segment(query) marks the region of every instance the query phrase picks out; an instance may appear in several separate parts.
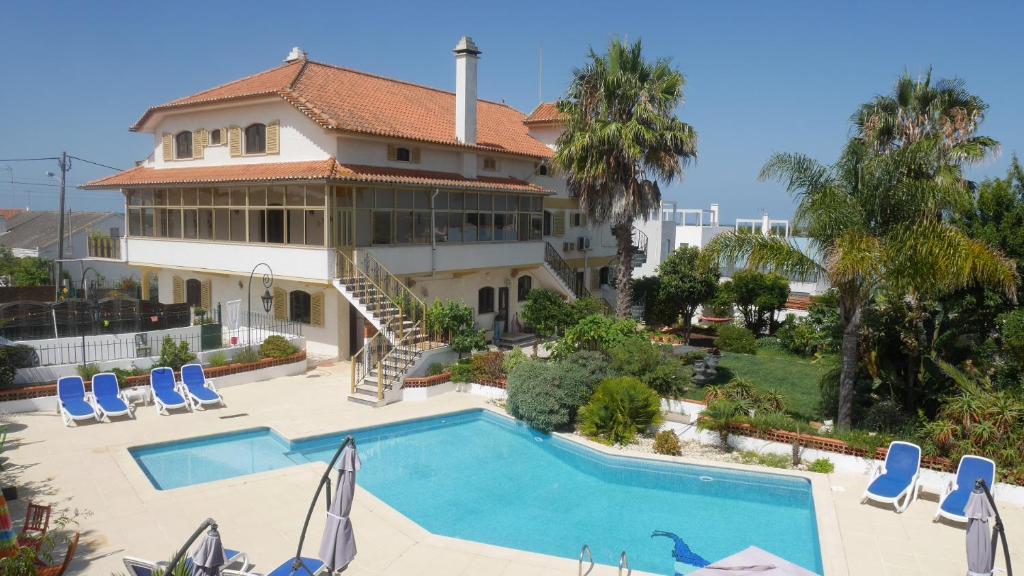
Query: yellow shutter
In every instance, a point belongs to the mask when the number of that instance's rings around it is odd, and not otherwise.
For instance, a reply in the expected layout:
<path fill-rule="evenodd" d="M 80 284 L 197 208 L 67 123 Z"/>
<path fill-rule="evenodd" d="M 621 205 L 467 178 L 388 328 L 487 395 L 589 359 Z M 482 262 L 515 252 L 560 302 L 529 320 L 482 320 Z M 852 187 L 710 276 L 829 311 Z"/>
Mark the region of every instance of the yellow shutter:
<path fill-rule="evenodd" d="M 233 126 L 228 129 L 228 135 L 229 153 L 231 157 L 238 157 L 242 155 L 241 128 L 237 126 Z"/>
<path fill-rule="evenodd" d="M 393 145 L 389 144 L 387 147 L 387 159 L 390 161 L 397 161 L 397 147 Z"/>
<path fill-rule="evenodd" d="M 201 307 L 210 312 L 212 307 L 212 281 L 208 279 L 201 282 Z"/>
<path fill-rule="evenodd" d="M 177 304 L 185 302 L 185 294 L 184 279 L 178 276 L 173 276 L 173 303 Z"/>
<path fill-rule="evenodd" d="M 173 144 L 172 135 L 169 133 L 162 133 L 162 155 L 164 161 L 169 161 L 173 159 Z"/>
<path fill-rule="evenodd" d="M 310 314 L 310 326 L 320 327 L 324 325 L 324 292 L 317 292 L 311 295 Z"/>
<path fill-rule="evenodd" d="M 556 236 L 564 236 L 566 225 L 566 215 L 564 210 L 557 210 L 552 213 L 552 233 Z"/>
<path fill-rule="evenodd" d="M 420 150 L 417 146 L 417 148 L 413 148 L 411 151 L 411 162 L 416 164 L 420 163 Z"/>
<path fill-rule="evenodd" d="M 204 150 L 207 143 L 207 132 L 204 128 L 199 130 L 193 131 L 192 135 L 193 143 L 193 159 L 202 159 L 204 155 Z"/>
<path fill-rule="evenodd" d="M 288 296 L 286 291 L 280 288 L 274 288 L 273 295 L 273 310 L 274 318 L 280 320 L 287 320 L 287 300 Z"/>
<path fill-rule="evenodd" d="M 141 274 L 140 281 L 141 294 L 140 295 L 142 300 L 147 301 L 150 299 L 150 276 L 151 272 L 147 271 L 143 271 Z"/>
<path fill-rule="evenodd" d="M 268 124 L 266 128 L 266 154 L 279 154 L 280 150 L 280 122 L 276 120 Z"/>

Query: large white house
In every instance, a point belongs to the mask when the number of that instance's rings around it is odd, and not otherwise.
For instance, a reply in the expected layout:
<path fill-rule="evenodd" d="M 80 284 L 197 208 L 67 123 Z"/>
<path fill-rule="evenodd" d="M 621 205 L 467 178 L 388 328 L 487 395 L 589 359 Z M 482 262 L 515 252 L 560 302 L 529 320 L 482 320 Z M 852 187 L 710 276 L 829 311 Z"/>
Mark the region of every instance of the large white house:
<path fill-rule="evenodd" d="M 421 308 L 436 299 L 454 298 L 474 307 L 478 327 L 491 333 L 497 319 L 505 321 L 506 332 L 516 329 L 521 304 L 530 288 L 553 288 L 571 299 L 592 293 L 612 297 L 606 288 L 617 253 L 610 227 L 589 224 L 549 161 L 562 126 L 555 106 L 543 103 L 528 116 L 505 104 L 477 99 L 477 72 L 481 51 L 465 36 L 454 49 L 456 91 L 450 92 L 316 62 L 296 47 L 281 66 L 148 109 L 130 130 L 154 135 L 152 153 L 138 167 L 88 184 L 86 188 L 120 190 L 127 203 L 123 259 L 143 272 L 145 287 L 157 282 L 161 301 L 188 302 L 207 308 L 240 298 L 245 306 L 250 273 L 261 262 L 273 269 L 273 315 L 305 324 L 304 332 L 311 355 L 346 358 L 360 351 L 369 324 L 383 334 L 385 348 L 402 346 L 421 323 Z M 252 299 L 256 310 L 264 286 L 255 280 Z"/>

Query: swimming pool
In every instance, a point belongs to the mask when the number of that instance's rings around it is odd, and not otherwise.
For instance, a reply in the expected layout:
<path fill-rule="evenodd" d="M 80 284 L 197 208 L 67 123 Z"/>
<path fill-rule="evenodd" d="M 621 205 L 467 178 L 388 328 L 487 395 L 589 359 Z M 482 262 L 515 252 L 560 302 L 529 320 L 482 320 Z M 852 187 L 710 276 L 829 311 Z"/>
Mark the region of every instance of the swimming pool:
<path fill-rule="evenodd" d="M 422 420 L 353 431 L 364 464 L 357 479 L 359 485 L 429 531 L 441 535 L 575 559 L 584 543 L 590 545 L 596 562 L 615 565 L 620 551 L 627 551 L 633 569 L 667 575 L 683 567 L 674 563 L 672 537 L 651 537 L 652 532 L 663 531 L 681 537 L 694 552 L 713 562 L 753 544 L 821 574 L 822 568 L 810 481 L 801 478 L 605 455 L 559 437 L 542 435 L 515 421 L 486 411 L 476 410 Z M 266 427 L 237 433 L 130 449 L 133 456 L 156 488 L 165 490 L 317 461 L 327 462 L 345 433 L 290 442 Z"/>

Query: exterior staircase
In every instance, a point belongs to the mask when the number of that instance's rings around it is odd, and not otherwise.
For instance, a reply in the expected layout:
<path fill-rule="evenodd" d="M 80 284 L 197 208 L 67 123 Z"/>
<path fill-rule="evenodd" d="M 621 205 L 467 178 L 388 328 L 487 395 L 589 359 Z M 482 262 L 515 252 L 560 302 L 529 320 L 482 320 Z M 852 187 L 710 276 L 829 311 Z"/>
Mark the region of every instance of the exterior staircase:
<path fill-rule="evenodd" d="M 546 269 L 560 282 L 565 290 L 571 295 L 572 299 L 577 299 L 590 296 L 590 292 L 586 287 L 584 283 L 578 280 L 576 273 L 549 242 L 545 242 L 544 264 Z"/>
<path fill-rule="evenodd" d="M 369 253 L 361 252 L 355 260 L 339 250 L 337 258 L 335 286 L 348 301 L 378 330 L 351 359 L 351 391 L 348 400 L 375 407 L 396 401 L 406 376 L 425 352 L 445 345 L 444 339 L 438 335 L 429 333 L 426 327 L 426 306 L 404 284 Z"/>

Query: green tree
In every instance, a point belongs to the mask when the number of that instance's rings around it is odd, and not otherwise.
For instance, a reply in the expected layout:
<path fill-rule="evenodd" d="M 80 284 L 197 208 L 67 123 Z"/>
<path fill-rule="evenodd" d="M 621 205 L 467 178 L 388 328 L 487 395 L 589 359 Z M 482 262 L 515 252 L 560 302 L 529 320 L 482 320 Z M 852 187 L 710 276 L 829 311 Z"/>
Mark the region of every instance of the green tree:
<path fill-rule="evenodd" d="M 574 72 L 566 97 L 557 104 L 567 126 L 557 142 L 555 163 L 568 174 L 568 189 L 579 199 L 581 208 L 597 223 L 610 223 L 617 241 L 620 268 L 628 270 L 633 258 L 632 232 L 634 220 L 648 217 L 660 204 L 661 195 L 659 182 L 668 183 L 682 175 L 684 164 L 696 157 L 697 136 L 693 128 L 676 117 L 676 111 L 683 102 L 684 77 L 665 59 L 649 61 L 644 58 L 640 41 L 629 43 L 616 39 L 611 41 L 605 54 L 590 51 L 585 65 Z M 618 299 L 615 312 L 622 318 L 629 317 L 632 304 L 630 274 L 619 274 L 617 280 Z"/>
<path fill-rule="evenodd" d="M 1020 163 L 1018 158 L 1015 154 L 1011 160 L 1011 166 L 1005 178 L 987 179 L 978 186 L 976 198 L 967 210 L 961 212 L 954 220 L 969 236 L 983 241 L 1002 250 L 1005 255 L 1017 260 L 1018 274 L 1024 276 L 1024 168 Z"/>
<path fill-rule="evenodd" d="M 43 286 L 51 283 L 51 262 L 45 259 L 30 257 L 21 258 L 15 257 L 9 247 L 0 247 L 0 275 L 9 276 L 14 286 Z"/>
<path fill-rule="evenodd" d="M 659 282 L 657 295 L 659 316 L 664 320 L 672 319 L 665 324 L 674 323 L 676 318 L 682 317 L 684 343 L 688 343 L 692 327 L 692 318 L 700 305 L 714 296 L 718 288 L 719 273 L 716 266 L 709 266 L 700 262 L 700 250 L 696 247 L 680 247 L 671 253 L 657 268 Z"/>
<path fill-rule="evenodd" d="M 539 337 L 546 338 L 553 336 L 568 326 L 573 315 L 572 309 L 562 296 L 553 290 L 543 289 L 531 289 L 527 296 L 527 300 L 520 312 L 522 321 Z M 534 357 L 538 352 L 538 343 L 534 342 Z"/>
<path fill-rule="evenodd" d="M 427 310 L 425 318 L 426 327 L 429 332 L 441 334 L 449 340 L 452 350 L 458 353 L 460 359 L 466 353 L 486 348 L 486 342 L 482 332 L 474 328 L 474 310 L 458 301 L 449 299 L 444 301 L 435 300 Z"/>
<path fill-rule="evenodd" d="M 731 280 L 723 284 L 721 288 L 735 305 L 743 317 L 746 328 L 755 334 L 760 334 L 766 331 L 773 332 L 778 322 L 778 313 L 784 308 L 789 295 L 789 281 L 779 274 L 760 272 L 756 270 L 745 269 L 736 271 Z"/>

